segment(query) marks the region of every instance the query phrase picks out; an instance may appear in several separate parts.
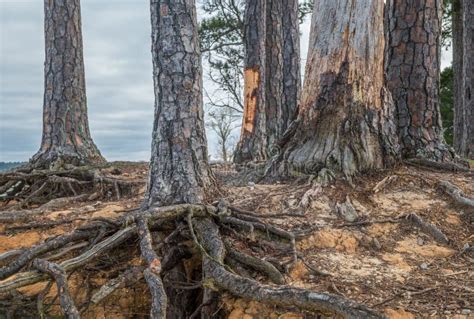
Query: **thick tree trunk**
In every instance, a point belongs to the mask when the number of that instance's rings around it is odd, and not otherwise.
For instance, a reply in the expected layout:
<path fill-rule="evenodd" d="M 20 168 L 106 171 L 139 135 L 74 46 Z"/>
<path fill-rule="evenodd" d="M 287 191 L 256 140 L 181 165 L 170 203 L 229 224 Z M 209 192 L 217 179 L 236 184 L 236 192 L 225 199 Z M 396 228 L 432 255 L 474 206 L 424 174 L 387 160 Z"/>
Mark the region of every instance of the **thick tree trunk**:
<path fill-rule="evenodd" d="M 464 119 L 464 129 L 465 149 L 460 153 L 470 159 L 474 159 L 474 2 L 471 0 L 465 0 L 463 10 L 464 11 L 463 42 L 463 70 L 463 97 Z"/>
<path fill-rule="evenodd" d="M 463 21 L 462 0 L 453 0 L 452 7 L 453 5 L 452 20 L 452 34 L 453 56 L 453 68 L 454 76 L 453 89 L 454 109 L 453 138 L 454 148 L 458 154 L 462 154 L 463 146 L 464 126 L 463 128 L 464 119 L 463 96 L 463 91 L 462 89 L 463 81 Z"/>
<path fill-rule="evenodd" d="M 182 203 L 205 203 L 210 199 L 215 188 L 215 181 L 208 163 L 207 141 L 205 133 L 202 90 L 202 71 L 200 51 L 198 39 L 195 1 L 183 0 L 151 0 L 152 45 L 155 97 L 155 116 L 148 187 L 145 195 L 144 208 Z M 187 280 L 184 269 L 184 265 L 181 261 L 167 273 L 164 286 L 168 299 L 167 318 L 180 318 L 189 317 L 194 309 L 196 296 L 195 291 L 176 289 L 171 282 L 183 282 Z M 169 253 L 169 248 L 163 250 Z"/>
<path fill-rule="evenodd" d="M 387 17 L 388 29 L 386 50 L 386 65 L 387 87 L 392 94 L 397 110 L 400 139 L 403 156 L 407 158 L 419 157 L 437 161 L 450 161 L 454 158 L 454 154 L 446 145 L 444 141 L 439 106 L 440 48 L 442 1 L 438 0 L 388 0 L 387 5 Z"/>
<path fill-rule="evenodd" d="M 267 140 L 265 116 L 265 62 L 266 28 L 266 1 L 258 0 L 247 0 L 246 4 L 245 19 L 245 34 L 244 38 L 246 53 L 244 71 L 244 112 L 240 140 L 236 148 L 234 159 L 234 163 L 242 163 L 252 161 L 261 161 L 267 159 Z"/>
<path fill-rule="evenodd" d="M 48 168 L 65 164 L 80 165 L 92 164 L 106 162 L 93 141 L 90 134 L 87 113 L 87 107 L 81 24 L 80 1 L 76 0 L 67 1 L 61 0 L 44 0 L 45 14 L 45 84 L 43 114 L 43 131 L 41 148 L 31 161 L 36 167 Z"/>
<path fill-rule="evenodd" d="M 383 64 L 383 49 L 384 45 L 383 30 L 383 2 L 376 0 L 355 1 L 343 0 L 334 1 L 316 1 L 314 6 L 305 81 L 294 134 L 286 144 L 279 162 L 283 164 L 286 173 L 301 172 L 312 174 L 318 173 L 324 167 L 348 177 L 359 172 L 384 167 L 396 157 L 398 151 L 395 133 L 390 96 L 384 93 Z"/>
<path fill-rule="evenodd" d="M 203 203 L 208 199 L 210 190 L 214 184 L 214 179 L 208 164 L 207 140 L 205 134 L 202 95 L 202 70 L 197 30 L 196 10 L 194 1 L 184 0 L 151 0 L 152 32 L 152 47 L 154 75 L 155 101 L 155 118 L 153 131 L 152 152 L 148 185 L 144 206 L 164 206 L 179 203 Z"/>

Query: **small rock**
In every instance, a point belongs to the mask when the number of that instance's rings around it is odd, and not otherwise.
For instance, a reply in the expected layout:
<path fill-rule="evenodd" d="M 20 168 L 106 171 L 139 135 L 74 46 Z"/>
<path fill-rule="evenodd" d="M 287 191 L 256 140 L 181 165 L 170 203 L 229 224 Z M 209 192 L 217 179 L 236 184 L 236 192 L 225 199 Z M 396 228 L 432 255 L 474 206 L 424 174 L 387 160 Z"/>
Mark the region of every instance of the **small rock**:
<path fill-rule="evenodd" d="M 417 243 L 419 246 L 423 246 L 424 244 L 424 240 L 421 238 L 419 238 L 417 239 Z"/>
<path fill-rule="evenodd" d="M 352 223 L 356 221 L 359 217 L 357 212 L 353 205 L 352 204 L 349 197 L 346 197 L 346 202 L 339 204 L 338 202 L 336 205 L 336 210 L 339 215 L 347 222 Z"/>
<path fill-rule="evenodd" d="M 423 263 L 419 266 L 421 270 L 428 270 L 429 268 L 428 264 L 427 263 Z"/>
<path fill-rule="evenodd" d="M 382 248 L 382 246 L 379 241 L 375 238 L 373 238 L 373 242 L 372 240 L 373 245 L 376 250 L 381 250 Z"/>
<path fill-rule="evenodd" d="M 471 314 L 471 310 L 469 309 L 462 309 L 461 313 L 462 315 L 466 315 L 467 316 Z"/>

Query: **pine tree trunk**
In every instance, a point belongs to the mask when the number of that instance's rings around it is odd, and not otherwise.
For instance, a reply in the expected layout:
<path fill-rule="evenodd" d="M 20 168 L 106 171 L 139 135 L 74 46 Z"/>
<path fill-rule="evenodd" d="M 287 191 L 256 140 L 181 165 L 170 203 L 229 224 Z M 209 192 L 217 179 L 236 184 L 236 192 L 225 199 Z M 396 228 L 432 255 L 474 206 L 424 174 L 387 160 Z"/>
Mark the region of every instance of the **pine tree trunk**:
<path fill-rule="evenodd" d="M 400 139 L 403 156 L 407 158 L 420 157 L 426 159 L 438 161 L 452 161 L 455 154 L 445 145 L 441 120 L 439 94 L 440 68 L 440 48 L 442 0 L 389 0 L 387 4 L 388 40 L 386 47 L 386 63 L 387 87 L 392 94 L 397 110 Z"/>
<path fill-rule="evenodd" d="M 208 199 L 209 193 L 214 184 L 214 179 L 208 164 L 207 142 L 205 133 L 202 94 L 202 69 L 197 30 L 196 10 L 194 1 L 184 0 L 151 0 L 152 29 L 152 45 L 155 97 L 155 118 L 153 131 L 152 152 L 148 185 L 144 206 L 162 206 L 180 203 L 203 203 Z"/>
<path fill-rule="evenodd" d="M 284 116 L 282 121 L 283 125 L 280 129 L 280 133 L 279 138 L 281 138 L 289 126 L 291 122 L 295 119 L 298 106 L 300 101 L 301 89 L 301 66 L 300 43 L 299 18 L 298 7 L 298 0 L 283 0 L 283 67 L 283 112 Z"/>
<path fill-rule="evenodd" d="M 463 145 L 462 145 L 464 133 L 463 127 L 464 119 L 463 96 L 463 91 L 462 89 L 463 81 L 463 21 L 462 0 L 453 0 L 452 25 L 452 35 L 453 57 L 453 69 L 454 77 L 453 88 L 454 110 L 453 133 L 453 138 L 454 148 L 458 154 L 462 155 Z"/>
<path fill-rule="evenodd" d="M 286 173 L 303 172 L 309 174 L 318 173 L 323 167 L 349 177 L 357 173 L 387 166 L 397 155 L 397 139 L 392 137 L 395 133 L 390 96 L 385 94 L 384 89 L 383 50 L 384 46 L 383 31 L 383 2 L 376 0 L 353 1 L 347 0 L 336 0 L 332 1 L 316 1 L 314 5 L 306 74 L 295 132 L 284 147 L 280 162 Z"/>
<path fill-rule="evenodd" d="M 32 158 L 31 162 L 34 166 L 43 168 L 60 167 L 64 164 L 81 165 L 93 164 L 105 162 L 90 135 L 87 112 L 87 105 L 81 24 L 80 1 L 76 0 L 67 1 L 59 0 L 44 0 L 45 16 L 45 84 L 43 114 L 43 130 L 41 147 L 37 154 Z"/>
<path fill-rule="evenodd" d="M 464 39 L 463 48 L 463 60 L 464 58 L 463 67 L 463 97 L 464 119 L 464 130 L 465 148 L 462 153 L 465 156 L 470 159 L 474 159 L 474 81 L 474 2 L 471 0 L 465 0 L 463 9 L 464 13 L 464 30 L 463 35 Z"/>
<path fill-rule="evenodd" d="M 286 125 L 284 110 L 285 101 L 283 99 L 284 95 L 283 86 L 284 82 L 283 65 L 283 0 L 264 0 L 266 3 L 266 20 L 265 69 L 265 107 L 267 143 L 267 154 L 278 140 L 282 130 Z"/>
<path fill-rule="evenodd" d="M 251 161 L 261 161 L 267 159 L 267 140 L 265 116 L 265 66 L 266 22 L 266 1 L 258 0 L 247 0 L 246 4 L 245 19 L 244 25 L 245 33 L 244 39 L 246 52 L 245 56 L 244 77 L 244 112 L 240 140 L 236 148 L 234 159 L 234 163 L 243 163 Z"/>

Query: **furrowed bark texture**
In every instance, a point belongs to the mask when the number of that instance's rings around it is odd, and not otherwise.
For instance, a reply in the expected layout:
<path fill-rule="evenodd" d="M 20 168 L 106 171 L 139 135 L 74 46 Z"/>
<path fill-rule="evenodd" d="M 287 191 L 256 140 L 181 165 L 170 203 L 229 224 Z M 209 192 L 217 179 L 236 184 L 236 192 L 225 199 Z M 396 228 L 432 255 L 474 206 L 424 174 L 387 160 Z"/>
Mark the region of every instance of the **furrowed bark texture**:
<path fill-rule="evenodd" d="M 266 4 L 266 17 L 265 21 L 266 25 L 265 66 L 265 104 L 266 126 L 267 141 L 268 151 L 278 139 L 281 133 L 281 129 L 286 125 L 285 116 L 283 108 L 285 103 L 283 99 L 284 94 L 283 89 L 283 26 L 282 22 L 283 18 L 283 5 L 282 0 L 265 0 Z"/>
<path fill-rule="evenodd" d="M 300 36 L 298 10 L 298 0 L 283 0 L 283 11 L 282 15 L 283 33 L 283 96 L 284 100 L 283 107 L 283 113 L 284 115 L 282 127 L 280 130 L 279 138 L 281 138 L 291 123 L 295 118 L 297 109 L 300 101 L 301 91 L 301 65 L 300 42 Z"/>
<path fill-rule="evenodd" d="M 204 118 L 202 100 L 202 71 L 197 29 L 195 1 L 177 0 L 169 0 L 165 1 L 151 0 L 152 29 L 152 47 L 154 74 L 155 100 L 155 119 L 153 131 L 152 152 L 148 185 L 144 206 L 158 205 L 163 206 L 179 203 L 202 203 L 208 199 L 210 189 L 214 184 L 214 179 L 208 165 L 207 143 L 204 126 Z"/>
<path fill-rule="evenodd" d="M 392 94 L 397 110 L 400 139 L 403 156 L 407 158 L 420 157 L 438 161 L 452 161 L 455 155 L 446 145 L 443 138 L 439 100 L 440 50 L 442 0 L 389 0 L 386 5 L 388 28 L 386 51 L 386 79 L 387 87 Z"/>
<path fill-rule="evenodd" d="M 384 91 L 383 66 L 383 2 L 374 0 L 358 1 L 338 0 L 336 1 L 316 1 L 314 6 L 305 80 L 295 133 L 285 146 L 281 160 L 286 173 L 301 172 L 311 174 L 319 172 L 323 167 L 350 176 L 362 171 L 383 167 L 392 162 L 398 152 L 398 147 L 393 119 L 391 97 Z"/>
<path fill-rule="evenodd" d="M 464 11 L 463 42 L 463 70 L 463 97 L 464 119 L 464 133 L 465 147 L 462 151 L 461 154 L 470 159 L 474 159 L 474 80 L 474 2 L 471 0 L 465 0 L 463 10 Z"/>
<path fill-rule="evenodd" d="M 301 85 L 300 64 L 298 4 L 298 0 L 275 0 L 266 2 L 266 59 L 265 63 L 266 81 L 266 93 L 265 102 L 266 126 L 268 153 L 272 153 L 279 150 L 276 144 L 286 131 L 289 125 L 295 116 L 300 96 Z"/>
<path fill-rule="evenodd" d="M 242 163 L 252 161 L 259 161 L 266 160 L 267 156 L 267 146 L 265 112 L 265 85 L 266 81 L 265 66 L 266 24 L 266 1 L 260 0 L 247 0 L 246 5 L 244 28 L 245 28 L 244 44 L 246 50 L 244 72 L 244 112 L 240 140 L 236 148 L 234 155 L 234 163 Z"/>
<path fill-rule="evenodd" d="M 452 20 L 452 35 L 453 57 L 453 67 L 454 77 L 453 88 L 454 110 L 453 135 L 453 140 L 454 148 L 458 154 L 462 155 L 462 152 L 465 147 L 463 146 L 464 138 L 464 119 L 463 96 L 463 92 L 462 88 L 463 84 L 463 17 L 462 4 L 463 0 L 453 0 L 452 7 L 453 5 Z"/>
<path fill-rule="evenodd" d="M 37 154 L 33 156 L 31 162 L 36 166 L 46 168 L 55 165 L 64 163 L 78 165 L 92 164 L 106 162 L 91 138 L 88 122 L 82 35 L 81 24 L 80 1 L 76 0 L 67 1 L 61 0 L 44 0 L 45 18 L 45 84 L 43 114 L 43 131 L 41 147 Z"/>

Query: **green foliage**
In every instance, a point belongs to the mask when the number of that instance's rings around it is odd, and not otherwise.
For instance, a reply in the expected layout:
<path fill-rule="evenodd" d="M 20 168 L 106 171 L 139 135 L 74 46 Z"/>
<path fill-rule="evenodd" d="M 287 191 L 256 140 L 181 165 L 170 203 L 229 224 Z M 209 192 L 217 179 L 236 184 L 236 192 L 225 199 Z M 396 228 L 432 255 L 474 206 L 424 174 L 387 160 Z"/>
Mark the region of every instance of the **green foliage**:
<path fill-rule="evenodd" d="M 444 0 L 443 5 L 442 29 L 442 43 L 443 47 L 447 48 L 451 46 L 452 36 L 452 25 L 453 5 L 453 1 L 456 1 L 454 0 Z"/>
<path fill-rule="evenodd" d="M 454 116 L 453 107 L 454 103 L 453 96 L 453 85 L 454 75 L 452 66 L 444 69 L 441 73 L 440 92 L 440 108 L 444 131 L 444 136 L 447 143 L 451 145 L 453 144 L 453 122 Z"/>

